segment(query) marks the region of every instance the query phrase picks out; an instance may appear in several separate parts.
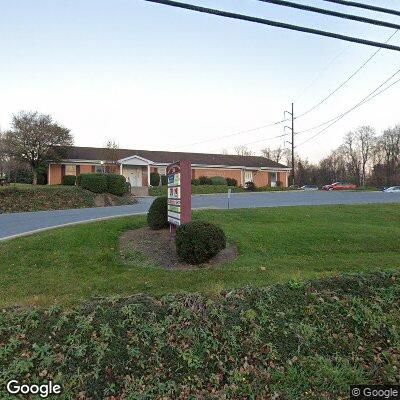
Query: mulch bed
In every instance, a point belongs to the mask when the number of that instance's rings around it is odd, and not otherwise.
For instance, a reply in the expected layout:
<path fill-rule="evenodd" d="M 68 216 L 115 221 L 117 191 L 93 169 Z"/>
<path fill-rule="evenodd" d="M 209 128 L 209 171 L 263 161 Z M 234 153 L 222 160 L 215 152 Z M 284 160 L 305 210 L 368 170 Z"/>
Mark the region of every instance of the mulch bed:
<path fill-rule="evenodd" d="M 170 235 L 169 229 L 155 230 L 146 227 L 125 232 L 120 238 L 120 249 L 122 254 L 130 250 L 138 251 L 146 255 L 157 264 L 165 268 L 172 269 L 186 269 L 199 267 L 184 263 L 179 261 L 177 256 L 174 238 Z M 237 245 L 228 243 L 226 248 L 219 253 L 208 262 L 200 266 L 204 267 L 210 267 L 234 260 L 237 256 Z"/>

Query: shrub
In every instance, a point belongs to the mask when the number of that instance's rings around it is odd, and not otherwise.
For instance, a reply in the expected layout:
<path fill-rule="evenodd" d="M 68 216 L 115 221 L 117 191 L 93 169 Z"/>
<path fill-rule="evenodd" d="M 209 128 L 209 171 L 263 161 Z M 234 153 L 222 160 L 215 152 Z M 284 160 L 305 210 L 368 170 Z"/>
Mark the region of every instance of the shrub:
<path fill-rule="evenodd" d="M 153 186 L 159 186 L 160 179 L 160 175 L 156 172 L 151 172 L 150 175 L 150 185 Z"/>
<path fill-rule="evenodd" d="M 104 174 L 96 173 L 92 174 L 88 173 L 90 174 L 81 174 L 79 179 L 80 185 L 82 188 L 90 191 L 96 193 L 103 193 L 107 192 L 107 176 Z"/>
<path fill-rule="evenodd" d="M 223 177 L 219 176 L 215 176 L 210 178 L 213 185 L 226 185 L 227 183 L 226 179 Z"/>
<path fill-rule="evenodd" d="M 226 236 L 222 229 L 213 224 L 201 221 L 192 221 L 177 228 L 175 240 L 178 258 L 182 261 L 187 262 L 190 264 L 199 264 L 208 261 L 220 251 L 226 247 Z"/>
<path fill-rule="evenodd" d="M 76 176 L 76 186 L 81 186 L 82 175 L 80 174 Z"/>
<path fill-rule="evenodd" d="M 233 178 L 226 178 L 226 182 L 228 186 L 232 186 L 236 187 L 237 185 L 237 180 Z"/>
<path fill-rule="evenodd" d="M 62 177 L 62 185 L 71 186 L 75 186 L 76 180 L 76 176 L 72 175 L 66 175 Z"/>
<path fill-rule="evenodd" d="M 167 206 L 167 196 L 162 196 L 156 198 L 151 205 L 147 215 L 147 221 L 148 225 L 151 229 L 156 230 L 162 229 L 168 227 Z"/>
<path fill-rule="evenodd" d="M 108 174 L 104 174 L 106 175 L 107 183 L 107 192 L 113 194 L 117 196 L 122 196 L 127 193 L 127 189 L 126 180 L 124 176 L 110 173 Z"/>
<path fill-rule="evenodd" d="M 200 183 L 199 179 L 192 179 L 191 182 L 192 185 L 196 186 L 200 185 Z"/>
<path fill-rule="evenodd" d="M 210 178 L 209 177 L 201 176 L 200 178 L 199 176 L 199 181 L 200 185 L 212 185 L 212 182 Z"/>
<path fill-rule="evenodd" d="M 248 191 L 256 191 L 257 189 L 256 185 L 254 184 L 255 183 L 250 181 L 245 183 L 245 189 Z"/>
<path fill-rule="evenodd" d="M 166 175 L 161 175 L 161 182 L 163 186 L 166 186 L 167 184 L 167 180 L 168 180 Z"/>

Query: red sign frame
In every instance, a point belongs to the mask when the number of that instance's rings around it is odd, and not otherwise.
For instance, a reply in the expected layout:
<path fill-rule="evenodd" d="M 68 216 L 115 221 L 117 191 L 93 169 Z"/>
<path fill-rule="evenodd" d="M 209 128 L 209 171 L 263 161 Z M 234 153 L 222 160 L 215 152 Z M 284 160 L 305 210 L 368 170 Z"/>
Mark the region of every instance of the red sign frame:
<path fill-rule="evenodd" d="M 166 169 L 167 174 L 168 218 L 169 223 L 174 226 L 178 226 L 191 221 L 192 214 L 191 207 L 191 163 L 187 160 L 181 160 L 181 161 L 168 165 Z"/>

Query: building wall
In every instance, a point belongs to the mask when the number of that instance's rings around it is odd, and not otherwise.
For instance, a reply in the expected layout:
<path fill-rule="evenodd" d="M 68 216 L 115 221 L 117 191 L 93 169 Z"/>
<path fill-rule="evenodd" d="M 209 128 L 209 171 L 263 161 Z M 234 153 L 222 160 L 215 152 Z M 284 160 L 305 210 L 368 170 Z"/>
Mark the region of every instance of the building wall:
<path fill-rule="evenodd" d="M 92 173 L 92 165 L 85 164 L 81 164 L 83 165 L 80 165 L 80 173 L 83 174 L 88 173 Z"/>
<path fill-rule="evenodd" d="M 211 169 L 203 168 L 193 168 L 192 171 L 192 179 L 197 179 L 202 176 L 209 177 L 221 176 L 225 178 L 229 178 L 236 179 L 239 185 L 243 184 L 242 183 L 242 173 L 240 169 L 227 169 L 209 168 Z"/>
<path fill-rule="evenodd" d="M 59 164 L 51 164 L 49 165 L 48 178 L 48 184 L 50 185 L 54 185 L 61 184 L 61 165 Z"/>
<path fill-rule="evenodd" d="M 269 184 L 269 179 L 268 172 L 266 171 L 254 171 L 253 174 L 253 180 L 254 184 L 258 187 L 268 186 Z"/>
<path fill-rule="evenodd" d="M 288 187 L 288 172 L 278 172 L 278 180 L 282 185 L 282 187 Z"/>

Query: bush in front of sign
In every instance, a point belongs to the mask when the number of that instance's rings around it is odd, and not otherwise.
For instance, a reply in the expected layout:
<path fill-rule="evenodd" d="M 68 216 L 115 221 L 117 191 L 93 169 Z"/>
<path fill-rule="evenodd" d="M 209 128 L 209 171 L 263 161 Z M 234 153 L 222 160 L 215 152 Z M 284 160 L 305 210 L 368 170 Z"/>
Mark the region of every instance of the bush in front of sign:
<path fill-rule="evenodd" d="M 179 260 L 191 264 L 200 264 L 208 261 L 226 247 L 226 237 L 224 231 L 219 227 L 211 223 L 200 221 L 192 221 L 178 227 L 176 231 L 175 243 Z"/>
<path fill-rule="evenodd" d="M 167 196 L 162 196 L 156 198 L 151 205 L 147 215 L 147 220 L 148 226 L 153 230 L 157 230 L 169 227 L 168 226 Z"/>

